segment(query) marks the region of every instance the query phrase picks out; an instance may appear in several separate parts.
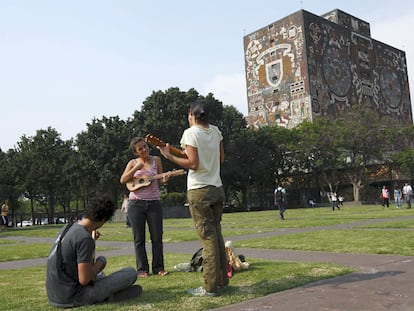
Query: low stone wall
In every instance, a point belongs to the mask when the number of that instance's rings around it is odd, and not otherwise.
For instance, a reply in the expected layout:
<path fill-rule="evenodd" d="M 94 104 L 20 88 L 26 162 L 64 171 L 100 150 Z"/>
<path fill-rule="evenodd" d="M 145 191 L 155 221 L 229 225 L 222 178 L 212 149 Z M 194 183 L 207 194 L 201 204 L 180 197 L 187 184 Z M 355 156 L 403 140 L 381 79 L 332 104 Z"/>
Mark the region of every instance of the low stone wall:
<path fill-rule="evenodd" d="M 170 218 L 190 218 L 191 216 L 188 206 L 174 206 L 172 207 L 164 207 L 163 210 L 163 215 L 165 219 Z"/>

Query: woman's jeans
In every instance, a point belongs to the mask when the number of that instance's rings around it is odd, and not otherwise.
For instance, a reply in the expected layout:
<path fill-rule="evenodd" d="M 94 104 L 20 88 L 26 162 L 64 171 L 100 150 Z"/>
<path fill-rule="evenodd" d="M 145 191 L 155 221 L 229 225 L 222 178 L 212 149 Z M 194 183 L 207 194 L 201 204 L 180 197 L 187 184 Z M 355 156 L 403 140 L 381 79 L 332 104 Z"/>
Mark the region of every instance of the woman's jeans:
<path fill-rule="evenodd" d="M 128 204 L 128 216 L 133 232 L 137 270 L 139 272 L 150 272 L 146 248 L 145 246 L 146 242 L 146 223 L 148 223 L 149 232 L 152 245 L 152 272 L 156 274 L 164 269 L 164 265 L 163 244 L 162 240 L 163 234 L 163 211 L 159 200 L 145 201 L 147 200 L 130 200 Z"/>

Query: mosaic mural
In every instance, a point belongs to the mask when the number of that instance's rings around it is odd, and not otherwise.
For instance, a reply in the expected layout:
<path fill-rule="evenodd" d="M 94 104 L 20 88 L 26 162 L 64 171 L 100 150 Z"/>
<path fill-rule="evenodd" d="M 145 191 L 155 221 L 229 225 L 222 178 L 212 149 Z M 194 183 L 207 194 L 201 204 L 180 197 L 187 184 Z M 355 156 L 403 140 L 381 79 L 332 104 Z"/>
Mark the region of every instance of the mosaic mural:
<path fill-rule="evenodd" d="M 268 125 L 277 125 L 291 128 L 306 120 L 312 120 L 313 116 L 338 115 L 345 109 L 354 105 L 366 105 L 395 118 L 403 125 L 412 124 L 412 119 L 405 53 L 371 38 L 369 24 L 339 10 L 335 10 L 320 17 L 302 10 L 244 37 L 246 76 L 249 111 L 248 120 L 249 125 L 256 128 Z"/>

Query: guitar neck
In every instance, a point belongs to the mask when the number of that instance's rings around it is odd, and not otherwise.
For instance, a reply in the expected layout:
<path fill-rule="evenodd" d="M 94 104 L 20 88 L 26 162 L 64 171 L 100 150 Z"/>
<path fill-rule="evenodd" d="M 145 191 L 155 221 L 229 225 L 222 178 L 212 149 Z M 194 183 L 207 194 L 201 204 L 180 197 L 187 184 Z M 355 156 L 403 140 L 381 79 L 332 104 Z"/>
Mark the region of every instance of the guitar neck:
<path fill-rule="evenodd" d="M 151 179 L 149 180 L 154 180 L 161 179 L 165 176 L 166 177 L 171 177 L 175 176 L 184 175 L 186 172 L 182 169 L 178 169 L 180 170 L 174 170 L 166 172 L 159 174 L 154 175 L 149 177 Z"/>
<path fill-rule="evenodd" d="M 167 144 L 158 138 L 150 134 L 147 134 L 145 138 L 145 140 L 146 142 L 159 147 L 163 147 Z M 184 152 L 184 151 L 173 146 L 169 145 L 169 152 L 179 157 L 186 158 L 187 158 L 187 156 Z"/>
<path fill-rule="evenodd" d="M 151 180 L 149 181 L 161 179 L 166 175 L 163 173 L 159 174 L 158 174 L 151 176 L 147 179 Z"/>
<path fill-rule="evenodd" d="M 187 156 L 182 150 L 177 148 L 173 146 L 169 146 L 169 149 L 170 153 L 171 153 L 179 157 L 187 158 Z"/>

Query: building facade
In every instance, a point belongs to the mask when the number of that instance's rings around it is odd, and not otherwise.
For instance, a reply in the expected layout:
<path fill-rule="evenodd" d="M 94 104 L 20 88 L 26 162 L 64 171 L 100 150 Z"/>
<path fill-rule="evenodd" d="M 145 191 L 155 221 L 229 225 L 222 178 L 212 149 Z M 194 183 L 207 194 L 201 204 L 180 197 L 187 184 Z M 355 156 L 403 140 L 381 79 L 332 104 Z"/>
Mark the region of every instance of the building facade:
<path fill-rule="evenodd" d="M 292 128 L 306 120 L 312 121 L 315 116 L 338 116 L 345 110 L 355 105 L 361 105 L 375 109 L 381 113 L 390 116 L 404 127 L 413 123 L 405 52 L 371 38 L 369 23 L 336 9 L 321 16 L 318 16 L 304 10 L 299 11 L 245 36 L 244 44 L 248 105 L 248 125 L 257 128 L 268 125 L 275 125 Z"/>

